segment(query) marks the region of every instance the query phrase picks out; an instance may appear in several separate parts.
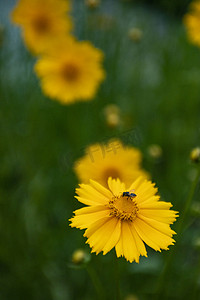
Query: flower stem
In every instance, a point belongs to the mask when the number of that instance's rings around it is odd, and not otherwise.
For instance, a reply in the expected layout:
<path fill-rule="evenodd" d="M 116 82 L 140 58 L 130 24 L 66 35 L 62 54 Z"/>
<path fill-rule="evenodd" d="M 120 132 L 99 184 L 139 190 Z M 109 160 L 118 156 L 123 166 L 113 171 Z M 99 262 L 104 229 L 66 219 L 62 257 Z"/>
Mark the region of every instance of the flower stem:
<path fill-rule="evenodd" d="M 114 264 L 115 275 L 116 289 L 116 300 L 121 300 L 121 296 L 120 283 L 120 277 L 119 264 L 118 260 L 115 255 Z"/>
<path fill-rule="evenodd" d="M 200 169 L 199 167 L 195 178 L 192 184 L 189 194 L 182 212 L 176 232 L 177 232 L 177 240 L 176 244 L 169 253 L 166 263 L 160 276 L 159 279 L 156 291 L 155 300 L 158 299 L 160 299 L 161 293 L 164 295 L 163 291 L 166 277 L 170 268 L 178 247 L 181 235 L 183 228 L 183 226 L 187 218 L 189 209 L 190 209 L 191 203 L 194 196 L 197 185 L 199 181 L 200 175 Z M 162 296 L 162 299 L 164 299 L 164 296 Z"/>
<path fill-rule="evenodd" d="M 196 269 L 194 272 L 194 285 L 191 295 L 191 299 L 198 299 L 198 283 L 200 272 L 200 258 L 199 256 L 197 264 Z"/>
<path fill-rule="evenodd" d="M 104 290 L 100 280 L 99 279 L 99 278 L 96 272 L 92 266 L 90 265 L 92 264 L 88 264 L 86 267 L 86 269 L 90 277 L 97 294 L 98 300 L 103 300 L 105 299 Z"/>
<path fill-rule="evenodd" d="M 181 234 L 182 232 L 184 222 L 186 221 L 188 212 L 190 207 L 191 207 L 191 203 L 194 196 L 195 192 L 200 176 L 200 169 L 199 167 L 195 178 L 192 184 L 190 192 L 186 201 L 184 209 L 181 217 L 180 218 L 180 219 L 177 230 L 177 234 Z M 180 236 L 179 237 L 180 239 Z"/>

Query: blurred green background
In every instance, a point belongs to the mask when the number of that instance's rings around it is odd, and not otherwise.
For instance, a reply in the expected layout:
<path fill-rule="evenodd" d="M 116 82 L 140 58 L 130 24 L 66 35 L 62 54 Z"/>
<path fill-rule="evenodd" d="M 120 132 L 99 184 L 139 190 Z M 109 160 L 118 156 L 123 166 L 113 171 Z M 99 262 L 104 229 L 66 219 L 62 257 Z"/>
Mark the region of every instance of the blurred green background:
<path fill-rule="evenodd" d="M 188 1 L 152 1 L 148 3 L 137 1 L 102 1 L 100 7 L 94 10 L 89 10 L 82 1 L 73 1 L 73 13 L 76 37 L 81 40 L 88 40 L 105 52 L 106 79 L 99 89 L 95 99 L 91 102 L 77 103 L 70 106 L 64 106 L 45 97 L 42 93 L 33 68 L 36 59 L 26 50 L 17 27 L 10 23 L 9 15 L 16 2 L 0 0 L 0 11 L 2 23 L 0 68 L 1 72 L 0 93 L 0 126 L 1 130 L 0 147 L 1 160 L 0 179 L 0 299 L 69 300 L 84 300 L 97 299 L 88 272 L 83 268 L 73 268 L 71 260 L 72 252 L 79 248 L 90 251 L 80 230 L 69 228 L 68 221 L 75 209 L 81 207 L 74 198 L 74 190 L 78 183 L 73 170 L 73 162 L 84 154 L 84 150 L 90 143 L 106 141 L 112 137 L 121 138 L 125 143 L 140 148 L 144 157 L 143 165 L 152 175 L 152 179 L 156 182 L 163 200 L 172 202 L 175 210 L 182 210 L 197 168 L 189 161 L 189 151 L 200 143 L 200 50 L 188 42 L 181 18 L 187 7 Z M 199 236 L 200 223 L 198 202 L 195 217 L 192 213 L 188 220 L 176 255 L 166 283 L 162 299 L 200 299 L 199 257 L 199 250 L 194 245 Z M 140 299 L 154 299 L 154 290 L 169 252 L 157 253 L 148 247 L 148 258 L 141 258 L 139 265 L 119 259 L 121 274 L 121 285 L 124 300 L 128 294 L 134 294 Z M 91 254 L 91 264 L 101 277 L 108 299 L 114 299 L 113 284 L 113 252 L 104 256 Z M 106 105 L 112 103 L 120 107 L 124 124 L 114 129 L 109 129 L 106 125 L 103 111 Z M 151 158 L 147 150 L 152 143 L 162 146 L 163 156 L 158 161 Z M 135 42 L 128 37 L 129 29 L 137 27 L 143 32 L 140 42 Z M 193 199 L 199 202 L 199 186 Z M 171 227 L 176 230 L 177 223 Z"/>

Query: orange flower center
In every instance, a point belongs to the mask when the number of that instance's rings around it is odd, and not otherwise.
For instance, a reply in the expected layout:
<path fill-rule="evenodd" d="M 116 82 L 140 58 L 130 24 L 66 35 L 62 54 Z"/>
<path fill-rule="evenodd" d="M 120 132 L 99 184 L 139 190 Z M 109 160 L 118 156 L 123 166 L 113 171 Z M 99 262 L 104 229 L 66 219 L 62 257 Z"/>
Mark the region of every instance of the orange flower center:
<path fill-rule="evenodd" d="M 38 34 L 43 34 L 49 31 L 50 29 L 50 21 L 46 16 L 40 15 L 38 15 L 33 21 L 33 26 L 36 32 L 40 33 Z"/>
<path fill-rule="evenodd" d="M 108 178 L 111 177 L 114 179 L 118 178 L 121 179 L 120 173 L 119 170 L 115 169 L 117 168 L 111 167 L 110 168 L 108 167 L 103 173 L 103 177 L 105 181 L 105 185 L 107 185 Z"/>
<path fill-rule="evenodd" d="M 63 78 L 67 81 L 72 81 L 70 82 L 76 81 L 80 74 L 80 70 L 79 69 L 75 64 L 71 63 L 68 63 L 64 65 L 61 71 L 62 75 Z"/>
<path fill-rule="evenodd" d="M 139 209 L 138 209 L 136 201 L 135 200 L 134 201 L 135 197 L 120 195 L 122 196 L 117 197 L 115 196 L 109 201 L 109 205 L 110 211 L 111 209 L 110 215 L 114 216 L 122 220 L 128 220 L 133 221 L 137 216 Z"/>

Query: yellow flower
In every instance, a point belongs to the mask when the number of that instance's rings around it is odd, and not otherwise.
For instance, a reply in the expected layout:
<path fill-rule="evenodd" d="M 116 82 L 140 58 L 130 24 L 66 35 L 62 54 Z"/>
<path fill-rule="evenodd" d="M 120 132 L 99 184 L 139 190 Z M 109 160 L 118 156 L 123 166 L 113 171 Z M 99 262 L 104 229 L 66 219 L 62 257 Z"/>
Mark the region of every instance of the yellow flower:
<path fill-rule="evenodd" d="M 88 243 L 94 252 L 98 255 L 102 250 L 104 255 L 115 247 L 117 257 L 123 256 L 130 262 L 136 261 L 138 264 L 140 255 L 147 257 L 147 253 L 144 243 L 145 243 L 156 251 L 167 250 L 169 245 L 173 245 L 175 242 L 172 237 L 175 233 L 169 226 L 176 220 L 177 212 L 170 209 L 171 203 L 160 201 L 160 197 L 156 195 L 157 190 L 151 182 L 140 177 L 132 183 L 128 189 L 125 186 L 119 179 L 108 178 L 108 189 L 104 187 L 95 181 L 90 180 L 90 184 L 80 184 L 80 188 L 76 189 L 78 201 L 88 206 L 74 211 L 75 216 L 70 219 L 71 223 L 70 226 L 86 230 L 84 235 L 87 239 L 86 243 Z"/>
<path fill-rule="evenodd" d="M 97 180 L 101 185 L 107 186 L 107 181 L 109 177 L 118 178 L 127 185 L 129 185 L 139 176 L 149 177 L 148 175 L 140 166 L 142 157 L 141 152 L 137 149 L 133 147 L 123 145 L 120 140 L 114 139 L 116 140 L 111 140 L 106 144 L 96 144 L 89 146 L 86 150 L 86 155 L 77 161 L 74 166 L 74 170 L 80 181 L 81 182 L 88 183 L 90 179 Z"/>
<path fill-rule="evenodd" d="M 58 40 L 49 47 L 48 52 L 42 56 L 36 64 L 35 69 L 36 73 L 41 79 L 41 85 L 45 94 L 52 98 L 56 99 L 65 104 L 69 104 L 78 100 L 81 101 L 91 100 L 95 95 L 98 86 L 105 76 L 104 70 L 102 68 L 101 64 L 103 57 L 102 51 L 94 47 L 88 42 L 79 42 L 71 37 Z"/>
<path fill-rule="evenodd" d="M 200 1 L 195 1 L 191 3 L 190 8 L 190 12 L 187 13 L 184 17 L 183 21 L 186 27 L 188 35 L 189 40 L 194 44 L 195 44 L 198 46 L 200 46 Z"/>
<path fill-rule="evenodd" d="M 114 128 L 120 125 L 121 121 L 120 113 L 120 109 L 117 105 L 113 104 L 108 104 L 104 109 L 105 120 L 108 127 Z"/>
<path fill-rule="evenodd" d="M 69 10 L 69 2 L 64 0 L 20 0 L 15 8 L 12 13 L 11 17 L 13 22 L 19 25 L 23 30 L 23 34 L 25 42 L 30 50 L 37 54 L 44 51 L 46 47 L 51 41 L 51 40 L 68 33 L 72 26 L 70 18 L 66 14 Z"/>

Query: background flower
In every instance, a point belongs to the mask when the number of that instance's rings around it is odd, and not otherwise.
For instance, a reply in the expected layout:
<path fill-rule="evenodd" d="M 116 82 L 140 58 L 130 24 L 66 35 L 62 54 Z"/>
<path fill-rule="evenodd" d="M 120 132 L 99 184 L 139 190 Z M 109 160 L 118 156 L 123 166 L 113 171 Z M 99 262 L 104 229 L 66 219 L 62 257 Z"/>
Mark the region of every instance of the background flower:
<path fill-rule="evenodd" d="M 162 249 L 169 250 L 168 246 L 175 244 L 172 235 L 176 233 L 168 226 L 175 221 L 178 213 L 170 209 L 171 203 L 160 201 L 160 197 L 156 195 L 157 190 L 151 182 L 139 177 L 131 185 L 127 190 L 125 186 L 119 179 L 115 180 L 111 178 L 108 179 L 108 185 L 109 189 L 105 188 L 98 183 L 91 180 L 89 185 L 83 184 L 76 191 L 78 195 L 77 200 L 89 206 L 85 208 L 79 209 L 74 212 L 75 216 L 71 220 L 70 226 L 82 229 L 86 229 L 84 236 L 88 237 L 87 242 L 94 252 L 98 253 L 102 251 L 105 254 L 115 247 L 117 257 L 123 256 L 130 262 L 134 261 L 139 262 L 140 255 L 147 256 L 146 249 L 144 243 L 159 252 Z M 126 191 L 132 191 L 133 189 L 135 196 L 128 196 L 122 194 Z"/>
<path fill-rule="evenodd" d="M 39 53 L 44 51 L 49 43 L 54 39 L 64 35 L 70 31 L 72 27 L 72 23 L 69 16 L 65 14 L 69 12 L 69 0 L 20 0 L 12 13 L 12 21 L 20 26 L 22 29 L 24 40 L 28 48 L 35 53 Z"/>
<path fill-rule="evenodd" d="M 96 144 L 89 146 L 86 150 L 86 155 L 77 161 L 74 166 L 74 170 L 79 179 L 78 181 L 88 183 L 90 178 L 97 181 L 102 185 L 107 186 L 107 181 L 109 177 L 118 178 L 122 181 L 127 185 L 130 185 L 133 180 L 140 176 L 148 177 L 148 173 L 141 168 L 142 155 L 139 149 L 129 146 L 124 146 L 120 140 L 114 139 L 116 140 L 111 140 L 106 144 Z"/>
<path fill-rule="evenodd" d="M 50 97 L 59 101 L 64 104 L 68 104 L 77 101 L 85 101 L 90 100 L 95 96 L 98 86 L 105 76 L 105 73 L 102 67 L 103 54 L 101 50 L 97 49 L 89 42 L 79 42 L 72 38 L 69 37 L 58 40 L 48 48 L 48 53 L 44 54 L 35 65 L 35 70 L 37 74 L 41 79 L 41 85 L 44 93 Z"/>
<path fill-rule="evenodd" d="M 200 47 L 200 1 L 198 0 L 196 0 L 192 2 L 190 6 L 190 11 L 185 15 L 183 20 L 187 30 L 188 36 L 188 37 L 192 43 L 193 43 Z"/>

